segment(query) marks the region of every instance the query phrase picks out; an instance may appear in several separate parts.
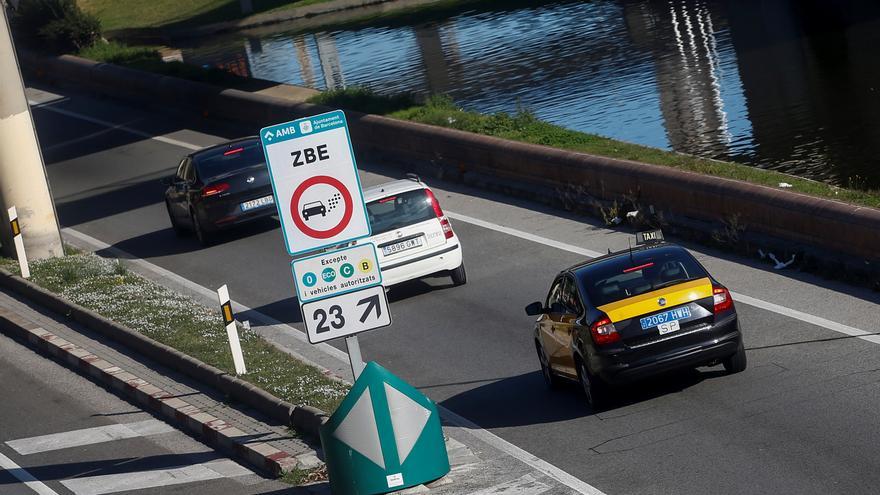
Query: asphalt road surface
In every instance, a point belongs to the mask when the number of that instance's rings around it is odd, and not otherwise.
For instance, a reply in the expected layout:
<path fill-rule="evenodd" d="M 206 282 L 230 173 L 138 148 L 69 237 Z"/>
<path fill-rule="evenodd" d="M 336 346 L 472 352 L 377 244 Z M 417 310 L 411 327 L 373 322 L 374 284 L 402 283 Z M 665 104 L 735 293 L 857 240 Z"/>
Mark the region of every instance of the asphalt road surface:
<path fill-rule="evenodd" d="M 5 336 L 0 336 L 0 412 L 0 493 L 7 495 L 59 495 L 138 494 L 190 494 L 197 495 L 222 494 L 245 495 L 271 493 L 279 495 L 295 491 L 289 485 L 263 478 L 84 378 Z"/>
<path fill-rule="evenodd" d="M 561 242 L 597 251 L 625 247 L 629 236 L 548 208 L 430 179 L 445 210 L 480 220 L 452 222 L 462 240 L 469 284 L 453 288 L 446 277 L 399 285 L 390 292 L 394 326 L 360 336 L 363 353 L 421 389 L 437 402 L 506 440 L 610 494 L 637 493 L 876 493 L 880 482 L 880 385 L 880 340 L 851 337 L 840 332 L 878 332 L 878 294 L 791 272 L 775 272 L 766 265 L 690 246 L 712 273 L 735 292 L 755 298 L 737 304 L 748 350 L 749 369 L 727 377 L 720 367 L 665 375 L 622 391 L 612 409 L 596 414 L 587 407 L 576 389 L 548 392 L 541 380 L 532 342 L 532 321 L 522 310 L 527 303 L 544 298 L 553 274 L 584 257 L 557 243 Z M 210 288 L 228 283 L 234 299 L 282 321 L 298 326 L 300 318 L 280 232 L 273 220 L 225 235 L 219 244 L 204 249 L 192 238 L 176 238 L 166 216 L 159 179 L 172 173 L 181 156 L 192 148 L 255 132 L 259 129 L 202 120 L 49 88 L 64 98 L 32 92 L 31 98 L 44 104 L 33 110 L 61 223 Z M 401 176 L 403 171 L 360 162 L 364 186 Z"/>

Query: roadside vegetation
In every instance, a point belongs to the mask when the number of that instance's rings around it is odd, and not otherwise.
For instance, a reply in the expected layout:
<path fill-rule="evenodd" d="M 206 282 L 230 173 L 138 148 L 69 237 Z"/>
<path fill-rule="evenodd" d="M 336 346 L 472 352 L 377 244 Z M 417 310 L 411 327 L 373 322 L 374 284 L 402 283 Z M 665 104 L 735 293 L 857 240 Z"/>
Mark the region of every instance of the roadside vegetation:
<path fill-rule="evenodd" d="M 438 95 L 421 102 L 409 95 L 384 96 L 365 88 L 355 87 L 347 89 L 328 91 L 309 99 L 316 103 L 519 141 L 609 157 L 650 163 L 710 175 L 774 187 L 784 183 L 792 191 L 880 209 L 880 190 L 867 190 L 856 187 L 846 188 L 735 163 L 701 158 L 615 140 L 596 135 L 571 130 L 540 120 L 530 109 L 522 108 L 511 114 L 503 112 L 488 115 L 464 110 L 447 97 Z M 130 46 L 117 42 L 107 42 L 100 37 L 100 23 L 90 14 L 82 12 L 74 0 L 22 0 L 14 18 L 15 27 L 29 44 L 57 53 L 73 52 L 90 59 L 227 87 L 247 89 L 251 80 L 239 77 L 219 69 L 197 67 L 179 62 L 164 62 L 157 47 L 145 46 Z M 131 10 L 159 8 L 158 4 L 168 4 L 170 0 L 147 2 L 111 0 L 79 0 L 93 8 L 137 4 Z M 198 9 L 239 7 L 238 0 L 185 0 L 177 7 Z M 322 0 L 302 0 L 298 2 L 275 1 L 253 2 L 263 8 L 292 3 L 299 5 Z"/>
<path fill-rule="evenodd" d="M 107 318 L 202 361 L 234 375 L 234 368 L 225 328 L 218 308 L 209 308 L 131 272 L 120 261 L 103 258 L 93 254 L 72 252 L 64 257 L 38 261 L 31 264 L 32 282 L 68 300 L 98 313 Z M 281 351 L 249 329 L 239 326 L 240 339 L 248 373 L 241 378 L 293 404 L 310 405 L 329 412 L 334 411 L 348 391 L 347 386 L 326 376 L 320 371 Z M 17 261 L 0 257 L 0 267 L 16 274 L 20 273 Z"/>
<path fill-rule="evenodd" d="M 80 7 L 85 11 L 97 16 L 106 30 L 114 30 L 130 28 L 183 28 L 242 19 L 249 15 L 304 6 L 328 1 L 330 0 L 252 0 L 253 12 L 246 14 L 242 13 L 240 0 L 76 0 Z"/>
<path fill-rule="evenodd" d="M 567 129 L 541 120 L 530 110 L 522 108 L 511 114 L 503 112 L 488 115 L 461 109 L 447 96 L 433 96 L 421 103 L 407 95 L 383 96 L 368 89 L 356 88 L 328 91 L 310 98 L 309 102 L 388 116 L 395 118 L 493 136 L 501 138 L 609 157 L 661 165 L 704 174 L 744 181 L 778 188 L 780 183 L 790 183 L 792 191 L 871 207 L 880 208 L 880 191 L 843 188 L 820 182 L 740 164 L 707 159 L 624 142 L 600 136 Z"/>

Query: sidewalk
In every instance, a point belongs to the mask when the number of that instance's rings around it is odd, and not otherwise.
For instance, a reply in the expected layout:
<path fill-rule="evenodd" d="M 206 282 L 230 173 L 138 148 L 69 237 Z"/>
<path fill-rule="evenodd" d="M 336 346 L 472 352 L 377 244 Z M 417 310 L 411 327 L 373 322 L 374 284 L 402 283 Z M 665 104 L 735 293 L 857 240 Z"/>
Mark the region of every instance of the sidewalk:
<path fill-rule="evenodd" d="M 139 402 L 153 398 L 153 413 L 160 412 L 171 423 L 203 441 L 246 461 L 257 468 L 275 475 L 295 469 L 312 469 L 323 466 L 314 449 L 285 425 L 280 425 L 266 418 L 259 412 L 226 402 L 223 396 L 207 387 L 177 372 L 105 340 L 90 330 L 23 300 L 18 295 L 0 289 L 0 317 L 29 332 L 26 336 L 31 343 L 43 341 L 41 346 L 57 357 L 122 391 Z"/>

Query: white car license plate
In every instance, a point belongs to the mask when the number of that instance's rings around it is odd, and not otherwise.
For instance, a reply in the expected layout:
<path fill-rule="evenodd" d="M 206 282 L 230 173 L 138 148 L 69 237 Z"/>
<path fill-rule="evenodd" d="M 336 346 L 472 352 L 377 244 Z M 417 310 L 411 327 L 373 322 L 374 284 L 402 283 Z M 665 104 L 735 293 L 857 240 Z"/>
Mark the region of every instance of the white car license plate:
<path fill-rule="evenodd" d="M 386 256 L 392 255 L 412 248 L 419 247 L 423 245 L 423 237 L 421 236 L 411 239 L 410 239 L 387 246 L 383 247 L 383 255 Z"/>
<path fill-rule="evenodd" d="M 680 329 L 680 324 L 678 320 L 674 320 L 667 323 L 662 323 L 657 326 L 660 335 L 664 335 L 678 330 Z"/>
<path fill-rule="evenodd" d="M 246 211 L 265 206 L 269 205 L 274 204 L 274 198 L 273 194 L 268 196 L 262 197 L 257 199 L 244 202 L 240 204 L 241 210 Z"/>

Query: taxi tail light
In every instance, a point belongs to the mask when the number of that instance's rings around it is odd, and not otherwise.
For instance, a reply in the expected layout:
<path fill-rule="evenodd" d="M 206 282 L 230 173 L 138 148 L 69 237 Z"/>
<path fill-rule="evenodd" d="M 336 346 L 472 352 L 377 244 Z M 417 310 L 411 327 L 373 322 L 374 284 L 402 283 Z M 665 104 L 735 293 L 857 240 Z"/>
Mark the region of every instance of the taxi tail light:
<path fill-rule="evenodd" d="M 732 298 L 728 289 L 722 286 L 713 286 L 714 313 L 717 314 L 733 308 L 733 304 Z"/>
<path fill-rule="evenodd" d="M 230 189 L 230 185 L 227 183 L 217 183 L 205 187 L 202 193 L 202 197 L 207 197 L 217 195 L 222 193 Z"/>
<path fill-rule="evenodd" d="M 596 344 L 599 345 L 609 344 L 620 340 L 620 335 L 617 331 L 613 323 L 609 318 L 603 317 L 592 324 L 590 328 L 593 339 Z"/>
<path fill-rule="evenodd" d="M 445 216 L 435 196 L 431 190 L 427 189 L 425 190 L 428 200 L 432 206 L 435 214 L 440 222 L 446 239 L 452 238 L 454 234 L 453 230 L 449 221 Z"/>

